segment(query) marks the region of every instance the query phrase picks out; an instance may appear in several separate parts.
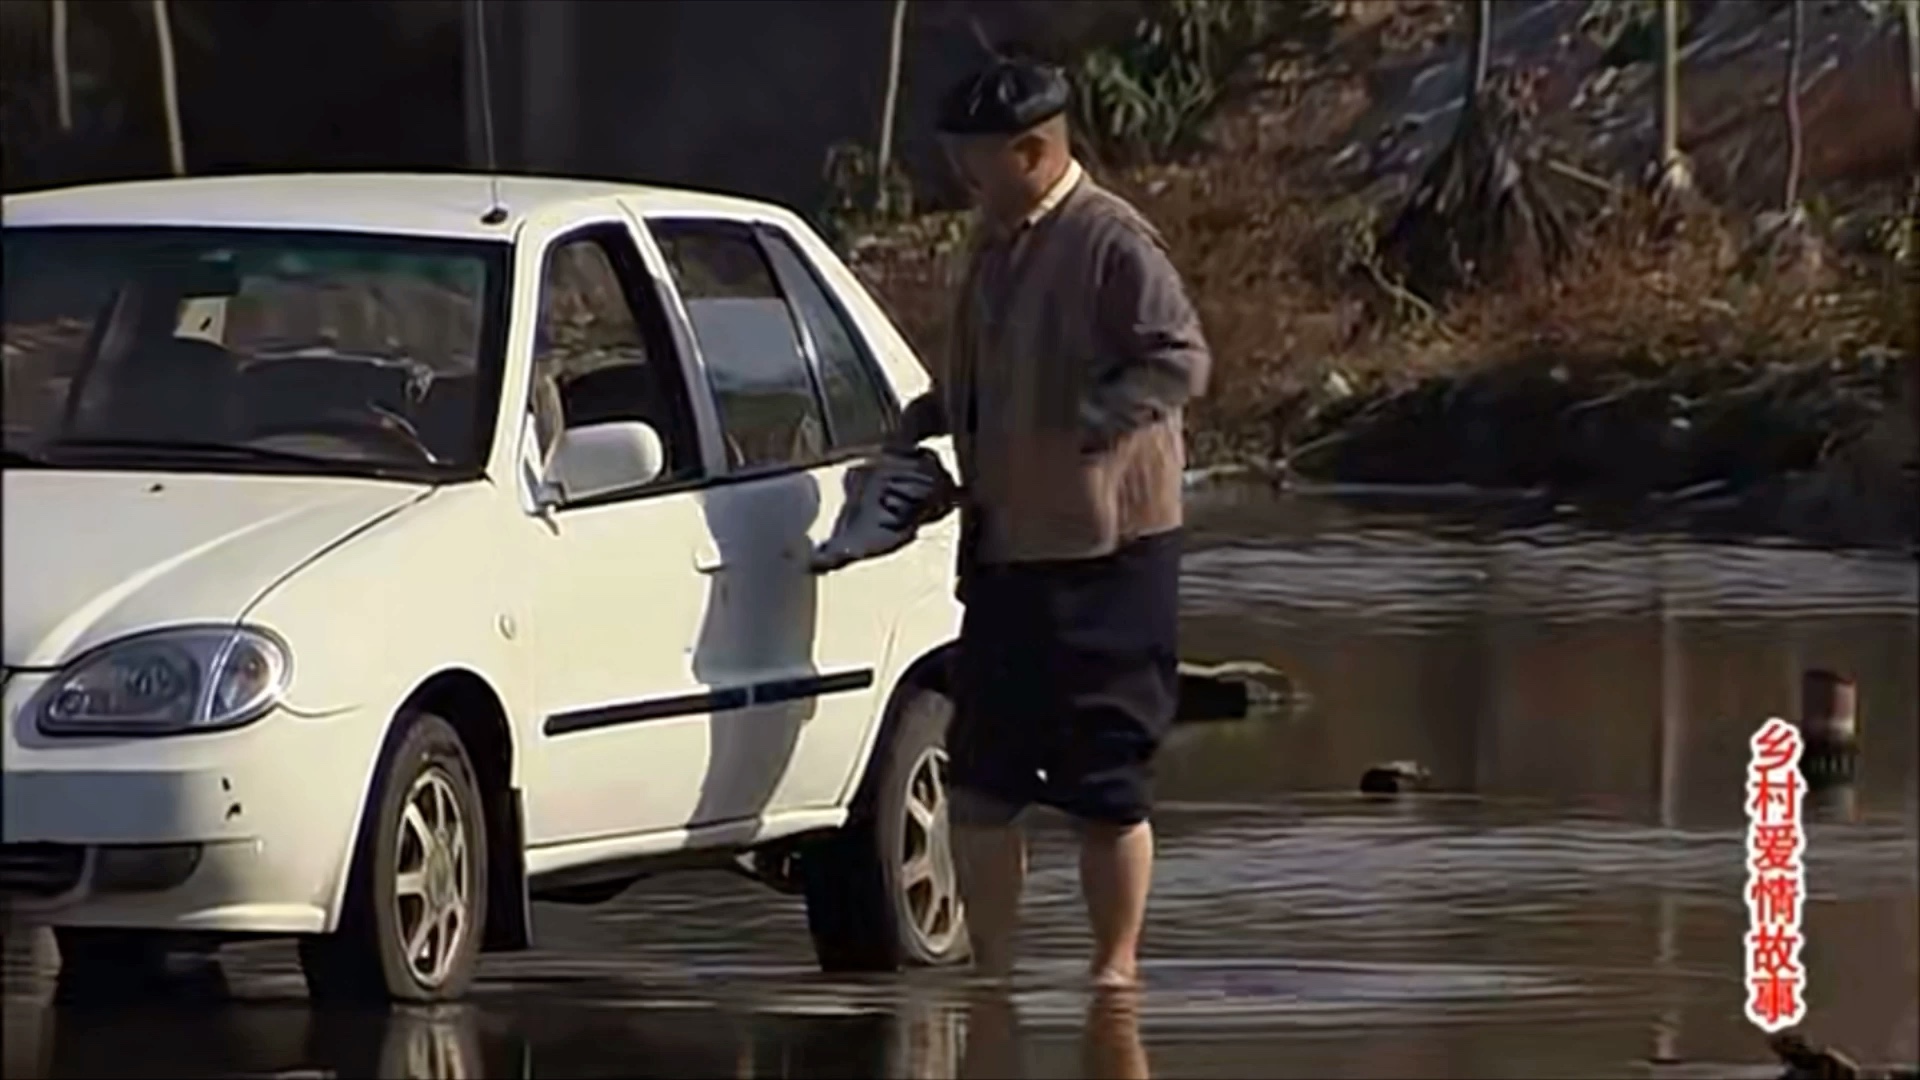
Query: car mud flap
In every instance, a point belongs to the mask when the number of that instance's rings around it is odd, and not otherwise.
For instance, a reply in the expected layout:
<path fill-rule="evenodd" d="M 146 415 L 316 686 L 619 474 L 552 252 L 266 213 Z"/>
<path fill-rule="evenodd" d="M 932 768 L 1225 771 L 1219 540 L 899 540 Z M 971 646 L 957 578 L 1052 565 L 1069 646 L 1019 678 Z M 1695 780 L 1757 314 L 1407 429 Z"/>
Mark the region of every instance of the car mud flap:
<path fill-rule="evenodd" d="M 484 951 L 516 951 L 530 948 L 533 943 L 530 890 L 525 867 L 524 797 L 520 788 L 510 788 L 501 802 L 498 817 L 507 834 L 494 847 L 492 865 L 500 868 L 490 875 L 488 918 L 482 945 Z"/>

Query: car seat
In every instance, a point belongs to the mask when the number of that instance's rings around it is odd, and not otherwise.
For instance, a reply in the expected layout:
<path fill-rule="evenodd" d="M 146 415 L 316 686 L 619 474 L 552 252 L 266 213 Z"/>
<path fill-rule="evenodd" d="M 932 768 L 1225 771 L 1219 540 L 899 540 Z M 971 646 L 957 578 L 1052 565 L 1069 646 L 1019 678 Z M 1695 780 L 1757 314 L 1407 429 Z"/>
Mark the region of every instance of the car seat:
<path fill-rule="evenodd" d="M 84 412 L 76 434 L 85 437 L 171 441 L 224 441 L 232 436 L 237 402 L 238 370 L 234 356 L 220 345 L 194 338 L 169 338 L 154 346 L 134 350 L 109 374 L 103 387 L 102 405 L 89 422 Z"/>

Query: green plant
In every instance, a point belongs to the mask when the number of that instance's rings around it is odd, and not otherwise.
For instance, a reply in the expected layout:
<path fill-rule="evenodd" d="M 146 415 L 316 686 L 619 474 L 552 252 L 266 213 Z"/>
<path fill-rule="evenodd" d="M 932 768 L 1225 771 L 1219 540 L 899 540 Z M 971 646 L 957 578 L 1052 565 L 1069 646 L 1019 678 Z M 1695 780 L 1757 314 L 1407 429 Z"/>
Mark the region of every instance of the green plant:
<path fill-rule="evenodd" d="M 1602 64 L 1619 68 L 1637 62 L 1652 62 L 1658 53 L 1660 13 L 1658 0 L 1590 0 L 1579 21 L 1579 30 L 1603 50 Z"/>
<path fill-rule="evenodd" d="M 866 146 L 852 142 L 841 142 L 828 149 L 823 167 L 826 195 L 820 218 L 829 240 L 837 245 L 845 245 L 853 236 L 913 217 L 913 193 L 910 179 L 897 159 L 888 163 L 883 177 L 878 155 Z"/>
<path fill-rule="evenodd" d="M 1908 213 L 1896 210 L 1870 218 L 1863 232 L 1867 250 L 1896 264 L 1905 264 L 1920 258 L 1920 238 Z"/>
<path fill-rule="evenodd" d="M 1189 148 L 1228 90 L 1232 77 L 1246 59 L 1273 35 L 1286 8 L 1299 6 L 1273 0 L 1161 0 L 1150 5 L 1125 42 L 1091 51 L 1076 64 L 1075 127 L 1100 157 L 1124 164 L 1163 160 Z"/>

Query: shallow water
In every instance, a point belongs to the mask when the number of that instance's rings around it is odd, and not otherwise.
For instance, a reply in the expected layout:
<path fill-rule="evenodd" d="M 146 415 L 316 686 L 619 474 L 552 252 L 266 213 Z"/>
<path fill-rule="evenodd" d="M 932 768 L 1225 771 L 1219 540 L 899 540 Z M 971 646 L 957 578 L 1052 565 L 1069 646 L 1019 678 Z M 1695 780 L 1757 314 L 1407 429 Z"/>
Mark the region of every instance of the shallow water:
<path fill-rule="evenodd" d="M 1807 918 L 1811 1036 L 1872 1062 L 1920 1059 L 1920 708 L 1916 570 L 1910 556 L 1590 533 L 1565 524 L 1497 527 L 1489 514 L 1382 509 L 1223 491 L 1198 496 L 1186 588 L 1188 654 L 1197 659 L 1260 659 L 1292 674 L 1307 700 L 1293 711 L 1177 731 L 1162 760 L 1161 850 L 1145 994 L 1135 1008 L 1098 1007 L 1073 987 L 1085 948 L 1066 832 L 1050 821 L 1038 825 L 1024 969 L 1011 1002 L 974 999 L 952 973 L 836 981 L 813 973 L 798 902 L 714 874 L 659 878 L 600 908 L 542 908 L 538 951 L 488 960 L 474 1002 L 456 1009 L 370 1018 L 308 1011 L 286 947 L 227 949 L 224 987 L 162 1009 L 52 1009 L 46 980 L 11 946 L 6 977 L 6 1076 L 1055 1076 L 1152 1074 L 1159 1076 L 1773 1076 L 1778 1070 L 1741 1012 L 1743 769 L 1747 736 L 1768 715 L 1792 716 L 1801 670 L 1831 667 L 1857 678 L 1866 751 L 1856 784 L 1810 811 Z M 1375 802 L 1350 793 L 1367 764 L 1406 757 L 1429 767 L 1437 793 Z"/>

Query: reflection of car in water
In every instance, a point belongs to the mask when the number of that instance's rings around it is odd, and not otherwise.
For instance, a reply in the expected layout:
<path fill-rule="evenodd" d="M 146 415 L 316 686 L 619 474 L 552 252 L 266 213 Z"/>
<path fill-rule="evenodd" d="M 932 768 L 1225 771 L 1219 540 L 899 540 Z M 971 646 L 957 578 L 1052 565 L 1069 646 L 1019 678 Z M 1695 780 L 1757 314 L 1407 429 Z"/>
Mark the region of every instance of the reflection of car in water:
<path fill-rule="evenodd" d="M 7 1074 L 20 1080 L 109 1080 L 150 1076 L 375 1077 L 408 1080 L 561 1076 L 624 1078 L 737 1077 L 743 1080 L 783 1080 L 813 1077 L 895 1077 L 918 1080 L 953 1076 L 962 1049 L 961 1013 L 933 1002 L 903 1002 L 899 1009 L 848 1010 L 840 1014 L 723 1013 L 716 1010 L 604 1008 L 581 1003 L 554 1003 L 533 1011 L 494 1012 L 476 1005 L 406 1006 L 387 1011 L 312 1011 L 297 1003 L 235 1003 L 216 1008 L 91 1011 L 51 1008 L 9 1024 L 9 1040 L 32 1041 L 32 1049 L 8 1056 L 24 1070 Z"/>
<path fill-rule="evenodd" d="M 881 444 L 925 378 L 907 345 L 849 271 L 792 214 L 751 202 L 597 183 L 504 178 L 498 220 L 485 178 L 332 176 L 167 181 L 8 197 L 5 206 L 5 807 L 0 889 L 16 916 L 56 927 L 69 983 L 126 989 L 175 945 L 293 935 L 315 996 L 447 1000 L 467 988 L 478 951 L 527 945 L 529 897 L 592 902 L 668 866 L 724 864 L 807 897 L 810 930 L 825 967 L 870 970 L 958 960 L 966 944 L 945 844 L 943 651 L 956 629 L 949 524 L 899 553 L 817 577 L 807 556 L 836 520 L 848 467 Z"/>

